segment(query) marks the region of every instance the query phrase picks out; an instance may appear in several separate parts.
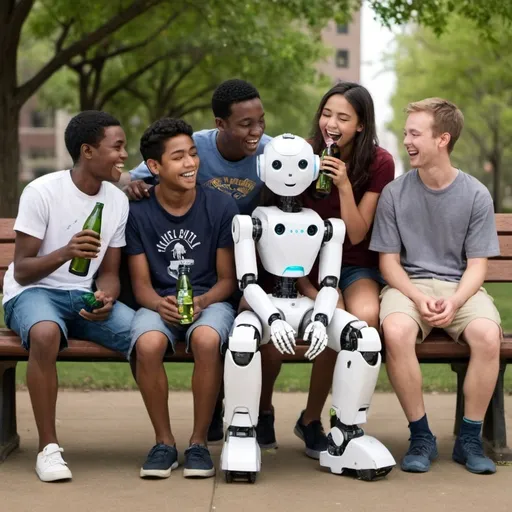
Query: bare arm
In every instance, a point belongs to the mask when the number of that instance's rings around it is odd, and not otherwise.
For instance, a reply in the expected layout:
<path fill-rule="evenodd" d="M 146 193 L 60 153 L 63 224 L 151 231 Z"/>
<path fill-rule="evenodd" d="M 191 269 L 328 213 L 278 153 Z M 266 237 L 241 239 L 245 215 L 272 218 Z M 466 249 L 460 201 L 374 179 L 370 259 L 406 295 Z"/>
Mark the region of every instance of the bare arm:
<path fill-rule="evenodd" d="M 297 284 L 297 289 L 300 294 L 313 300 L 315 300 L 318 293 L 318 291 L 314 285 L 310 281 L 309 277 L 305 276 L 298 279 Z"/>
<path fill-rule="evenodd" d="M 384 278 L 390 287 L 395 288 L 401 292 L 415 303 L 421 315 L 426 321 L 431 322 L 434 317 L 440 312 L 436 303 L 436 299 L 425 294 L 414 285 L 400 263 L 400 255 L 397 253 L 380 253 L 380 270 Z"/>
<path fill-rule="evenodd" d="M 130 184 L 131 180 L 131 176 L 130 172 L 123 172 L 120 177 L 119 181 L 116 184 L 117 187 L 122 190 L 128 185 Z"/>
<path fill-rule="evenodd" d="M 203 309 L 211 304 L 224 301 L 232 295 L 236 288 L 237 284 L 233 248 L 218 248 L 216 252 L 216 267 L 218 279 L 216 284 L 206 293 L 201 296 L 201 308 Z"/>
<path fill-rule="evenodd" d="M 340 213 L 341 219 L 346 223 L 347 234 L 350 241 L 354 246 L 363 241 L 367 234 L 373 221 L 375 214 L 380 194 L 375 192 L 366 192 L 358 205 L 356 204 L 352 188 L 349 182 L 339 189 L 340 207 Z"/>
<path fill-rule="evenodd" d="M 98 272 L 98 276 L 96 280 L 96 287 L 110 297 L 115 301 L 118 297 L 120 293 L 120 284 L 119 273 L 121 257 L 121 248 L 113 247 L 109 247 L 106 252 Z"/>
<path fill-rule="evenodd" d="M 151 276 L 149 266 L 146 255 L 144 253 L 127 257 L 131 281 L 134 294 L 136 300 L 139 305 L 152 310 L 157 311 L 162 298 L 154 289 L 151 280 Z"/>
<path fill-rule="evenodd" d="M 14 261 L 14 278 L 20 285 L 25 286 L 47 277 L 65 263 L 75 257 L 87 258 L 91 259 L 96 258 L 100 247 L 100 242 L 95 232 L 90 230 L 84 230 L 73 236 L 67 245 L 44 256 L 37 256 L 42 243 L 42 240 L 18 231 L 16 233 Z"/>
<path fill-rule="evenodd" d="M 487 273 L 488 263 L 487 258 L 472 258 L 467 260 L 467 267 L 461 279 L 456 292 L 452 298 L 454 301 L 457 308 L 459 308 L 466 303 L 468 299 L 478 292 L 480 287 L 483 285 Z"/>

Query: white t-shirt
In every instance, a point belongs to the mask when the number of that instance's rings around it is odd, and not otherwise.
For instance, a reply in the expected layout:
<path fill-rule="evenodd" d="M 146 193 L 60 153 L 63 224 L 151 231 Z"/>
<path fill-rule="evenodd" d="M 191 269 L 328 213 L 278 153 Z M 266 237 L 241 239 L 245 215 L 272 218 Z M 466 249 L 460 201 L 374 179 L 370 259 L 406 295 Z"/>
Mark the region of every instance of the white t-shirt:
<path fill-rule="evenodd" d="M 14 280 L 14 264 L 10 264 L 4 278 L 4 288 L 3 304 L 28 288 L 37 287 L 55 288 L 66 290 L 91 290 L 93 277 L 97 271 L 108 247 L 125 247 L 125 228 L 129 211 L 129 203 L 124 193 L 111 183 L 103 182 L 97 195 L 90 196 L 80 191 L 72 181 L 70 170 L 50 173 L 39 178 L 27 185 L 22 194 L 14 229 L 42 240 L 41 246 L 37 256 L 44 256 L 66 245 L 74 235 L 82 230 L 84 223 L 95 207 L 96 202 L 103 203 L 100 252 L 97 258 L 91 260 L 89 272 L 85 277 L 77 276 L 69 272 L 70 260 L 46 277 L 27 286 L 22 286 Z"/>

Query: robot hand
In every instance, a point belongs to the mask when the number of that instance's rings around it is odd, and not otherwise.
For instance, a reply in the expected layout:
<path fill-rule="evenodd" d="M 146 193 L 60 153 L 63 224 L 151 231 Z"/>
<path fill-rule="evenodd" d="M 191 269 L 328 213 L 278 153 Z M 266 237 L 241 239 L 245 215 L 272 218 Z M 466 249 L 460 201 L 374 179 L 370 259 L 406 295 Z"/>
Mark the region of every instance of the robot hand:
<path fill-rule="evenodd" d="M 294 334 L 296 333 L 292 327 L 286 322 L 282 320 L 278 319 L 273 322 L 270 327 L 271 329 L 270 337 L 273 343 L 280 353 L 284 354 L 285 353 L 294 354 L 295 339 Z"/>
<path fill-rule="evenodd" d="M 308 325 L 305 331 L 304 338 L 305 341 L 310 341 L 310 346 L 306 353 L 305 352 L 305 357 L 311 360 L 313 359 L 323 351 L 327 345 L 328 341 L 328 336 L 326 330 L 326 328 L 322 322 L 318 321 L 314 321 Z"/>

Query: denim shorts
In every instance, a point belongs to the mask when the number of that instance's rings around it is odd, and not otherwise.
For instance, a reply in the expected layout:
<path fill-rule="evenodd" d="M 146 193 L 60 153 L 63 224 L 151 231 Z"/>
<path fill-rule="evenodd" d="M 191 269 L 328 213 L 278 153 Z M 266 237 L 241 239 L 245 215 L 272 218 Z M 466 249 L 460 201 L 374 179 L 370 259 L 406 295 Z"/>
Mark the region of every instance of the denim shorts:
<path fill-rule="evenodd" d="M 382 277 L 378 269 L 374 267 L 364 267 L 353 265 L 342 266 L 339 287 L 343 293 L 351 284 L 352 284 L 358 280 L 363 279 L 371 279 L 382 285 L 386 285 L 386 283 Z"/>
<path fill-rule="evenodd" d="M 83 318 L 78 314 L 83 308 L 81 297 L 85 292 L 80 290 L 64 290 L 39 287 L 28 288 L 4 304 L 5 320 L 6 325 L 20 336 L 22 346 L 29 351 L 30 345 L 30 330 L 36 324 L 43 321 L 55 322 L 61 329 L 61 350 L 66 347 L 68 337 L 72 337 L 92 341 L 122 354 L 127 358 L 130 346 L 130 326 L 135 313 L 132 309 L 120 302 L 116 302 L 109 317 L 105 321 L 93 322 Z"/>
<path fill-rule="evenodd" d="M 185 341 L 187 353 L 190 349 L 190 337 L 195 328 L 202 326 L 207 326 L 212 328 L 219 334 L 220 340 L 220 349 L 223 350 L 223 345 L 227 343 L 228 339 L 235 317 L 235 311 L 232 305 L 227 302 L 221 302 L 212 304 L 203 310 L 195 322 L 188 326 L 178 326 L 165 323 L 159 314 L 155 311 L 144 308 L 139 309 L 136 313 L 131 328 L 131 344 L 129 352 L 130 354 L 138 339 L 144 334 L 151 331 L 157 331 L 165 334 L 173 351 L 175 351 L 175 344 L 179 341 Z"/>

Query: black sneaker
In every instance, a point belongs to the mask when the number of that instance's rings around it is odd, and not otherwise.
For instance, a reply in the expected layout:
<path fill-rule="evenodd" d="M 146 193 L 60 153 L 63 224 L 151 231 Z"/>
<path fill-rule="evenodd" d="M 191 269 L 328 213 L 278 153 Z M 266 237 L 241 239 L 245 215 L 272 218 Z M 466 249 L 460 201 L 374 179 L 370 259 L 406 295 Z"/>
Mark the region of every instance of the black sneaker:
<path fill-rule="evenodd" d="M 278 447 L 276 440 L 274 425 L 275 418 L 273 410 L 270 412 L 260 412 L 256 429 L 257 441 L 261 449 L 270 449 Z"/>
<path fill-rule="evenodd" d="M 207 438 L 208 442 L 213 442 L 218 441 L 223 439 L 224 435 L 223 415 L 224 411 L 223 408 L 222 401 L 216 403 L 215 409 L 212 418 L 208 431 Z"/>
<path fill-rule="evenodd" d="M 208 449 L 204 445 L 192 444 L 185 452 L 184 477 L 188 478 L 193 477 L 205 478 L 215 476 L 215 468 Z"/>
<path fill-rule="evenodd" d="M 296 423 L 294 430 L 295 435 L 304 441 L 306 446 L 305 448 L 305 452 L 308 457 L 319 460 L 321 452 L 327 450 L 328 444 L 327 436 L 325 434 L 322 424 L 320 420 L 315 420 L 306 425 L 303 424 L 303 419 L 304 411 L 302 411 L 300 416 Z"/>
<path fill-rule="evenodd" d="M 149 452 L 146 460 L 140 471 L 140 477 L 147 477 L 168 478 L 171 474 L 171 470 L 178 468 L 178 453 L 176 447 L 163 444 L 156 444 Z"/>

